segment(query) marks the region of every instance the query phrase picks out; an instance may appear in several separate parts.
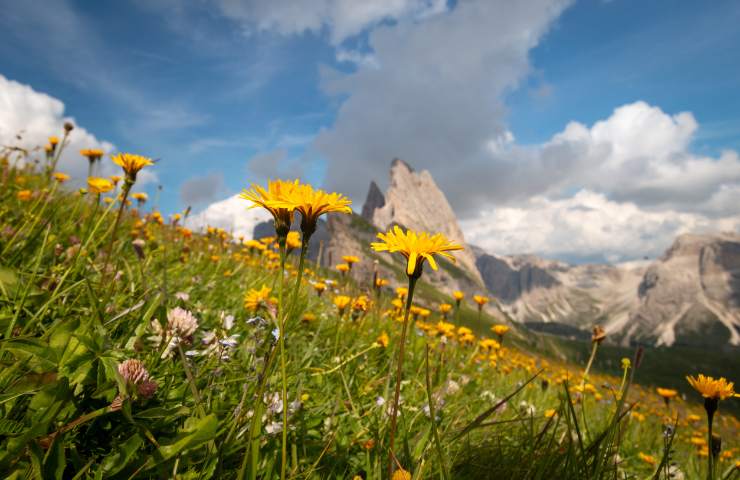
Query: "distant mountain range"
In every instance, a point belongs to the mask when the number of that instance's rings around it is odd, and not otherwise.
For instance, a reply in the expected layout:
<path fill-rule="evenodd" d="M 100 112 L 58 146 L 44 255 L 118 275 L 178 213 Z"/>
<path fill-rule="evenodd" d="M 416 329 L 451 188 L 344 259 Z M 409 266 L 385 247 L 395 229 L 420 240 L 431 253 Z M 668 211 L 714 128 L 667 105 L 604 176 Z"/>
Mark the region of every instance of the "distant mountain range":
<path fill-rule="evenodd" d="M 447 292 L 457 288 L 486 292 L 497 299 L 490 308 L 516 322 L 524 323 L 532 329 L 568 335 L 584 335 L 597 323 L 605 327 L 611 340 L 622 344 L 641 343 L 659 346 L 684 345 L 703 346 L 740 345 L 740 233 L 718 233 L 710 235 L 680 235 L 660 259 L 616 264 L 571 265 L 530 255 L 501 256 L 470 245 L 457 255 L 457 267 L 449 265 L 429 277 L 430 282 Z M 343 252 L 363 254 L 365 244 L 373 237 L 375 229 L 382 231 L 395 224 L 414 229 L 443 233 L 450 239 L 467 244 L 451 206 L 428 171 L 415 172 L 406 162 L 396 159 L 391 164 L 389 188 L 384 194 L 375 183 L 371 182 L 361 217 L 352 219 L 336 217 L 328 222 L 329 248 L 325 250 L 324 262 L 337 261 Z M 358 275 L 369 274 L 360 270 Z"/>

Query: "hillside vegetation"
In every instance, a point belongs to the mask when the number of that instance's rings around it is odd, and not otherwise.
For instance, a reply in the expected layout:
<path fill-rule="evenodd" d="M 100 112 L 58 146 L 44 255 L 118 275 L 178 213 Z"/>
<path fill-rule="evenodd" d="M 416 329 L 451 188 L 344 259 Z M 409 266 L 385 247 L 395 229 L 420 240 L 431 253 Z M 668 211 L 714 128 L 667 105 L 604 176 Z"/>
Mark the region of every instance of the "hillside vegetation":
<path fill-rule="evenodd" d="M 107 192 L 67 187 L 65 177 L 40 170 L 9 151 L 2 156 L 0 199 L 0 469 L 3 478 L 179 478 L 280 478 L 284 444 L 286 479 L 384 479 L 393 463 L 393 478 L 520 479 L 706 478 L 708 458 L 713 456 L 716 478 L 740 478 L 740 422 L 724 407 L 738 398 L 721 401 L 712 431 L 721 437 L 721 448 L 709 449 L 703 400 L 698 393 L 672 394 L 641 386 L 640 354 L 602 364 L 602 370 L 584 375 L 585 364 L 556 359 L 557 344 L 544 355 L 512 325 L 507 333 L 484 332 L 470 294 L 443 316 L 438 302 L 456 303 L 427 284 L 420 291 L 409 322 L 394 457 L 389 459 L 389 428 L 406 293 L 382 284 L 361 285 L 335 270 L 306 263 L 297 296 L 292 289 L 298 275 L 300 240 L 291 233 L 284 276 L 275 240 L 246 241 L 214 228 L 200 234 L 183 228 L 180 214 L 167 219 L 148 208 L 143 195 L 131 203 L 123 181 Z M 584 341 L 584 348 L 594 352 L 599 363 L 599 342 Z"/>

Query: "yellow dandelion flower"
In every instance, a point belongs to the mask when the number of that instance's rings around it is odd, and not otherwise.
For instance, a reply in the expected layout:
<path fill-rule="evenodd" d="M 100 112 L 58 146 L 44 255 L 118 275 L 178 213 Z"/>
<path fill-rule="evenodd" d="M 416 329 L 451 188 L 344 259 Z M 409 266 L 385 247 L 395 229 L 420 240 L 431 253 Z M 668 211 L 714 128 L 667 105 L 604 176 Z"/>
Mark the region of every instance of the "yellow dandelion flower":
<path fill-rule="evenodd" d="M 438 306 L 440 313 L 441 313 L 444 315 L 445 315 L 451 311 L 453 306 L 447 303 L 443 303 Z"/>
<path fill-rule="evenodd" d="M 417 278 L 421 275 L 424 261 L 426 260 L 434 270 L 438 269 L 434 256 L 438 255 L 454 261 L 454 257 L 447 252 L 464 249 L 462 246 L 449 241 L 441 234 L 430 235 L 424 231 L 419 233 L 409 230 L 404 231 L 399 227 L 395 225 L 392 231 L 377 234 L 381 242 L 372 242 L 371 247 L 376 251 L 386 251 L 391 253 L 398 252 L 406 258 L 407 262 L 406 272 L 408 276 Z"/>
<path fill-rule="evenodd" d="M 382 332 L 380 336 L 376 339 L 376 343 L 382 347 L 385 348 L 388 346 L 389 342 L 389 337 L 387 333 L 386 332 Z"/>
<path fill-rule="evenodd" d="M 49 144 L 53 146 L 56 146 L 59 142 L 59 138 L 56 136 L 50 136 L 48 139 Z"/>
<path fill-rule="evenodd" d="M 699 374 L 697 378 L 691 376 L 687 376 L 686 379 L 691 386 L 705 398 L 720 400 L 724 400 L 731 397 L 735 396 L 734 386 L 734 382 L 729 382 L 723 377 L 716 379 L 710 376 Z"/>
<path fill-rule="evenodd" d="M 114 186 L 112 182 L 108 178 L 94 177 L 88 177 L 87 182 L 88 186 L 88 190 L 92 193 L 99 194 L 105 193 L 113 190 Z"/>
<path fill-rule="evenodd" d="M 60 183 L 64 183 L 70 179 L 70 176 L 64 173 L 59 172 L 55 172 L 53 175 L 55 180 Z"/>
<path fill-rule="evenodd" d="M 27 201 L 31 199 L 32 197 L 32 191 L 30 190 L 21 190 L 17 192 L 16 196 L 18 200 L 23 201 Z"/>
<path fill-rule="evenodd" d="M 295 188 L 290 190 L 286 198 L 275 204 L 283 208 L 291 208 L 299 212 L 302 218 L 301 225 L 301 229 L 304 235 L 304 240 L 309 239 L 315 231 L 317 222 L 320 216 L 332 212 L 351 214 L 351 200 L 339 193 L 328 193 L 320 189 L 315 189 L 310 185 L 297 183 Z"/>
<path fill-rule="evenodd" d="M 346 263 L 351 267 L 354 263 L 358 263 L 360 261 L 359 257 L 351 255 L 344 255 L 346 256 L 342 256 L 342 260 Z"/>
<path fill-rule="evenodd" d="M 499 324 L 491 327 L 491 329 L 494 333 L 500 337 L 502 337 L 508 332 L 510 328 L 508 326 Z"/>
<path fill-rule="evenodd" d="M 670 399 L 676 396 L 677 396 L 678 392 L 676 390 L 658 387 L 656 391 L 658 395 L 665 399 Z"/>
<path fill-rule="evenodd" d="M 640 452 L 639 451 L 638 456 L 639 458 L 646 463 L 647 463 L 654 466 L 656 464 L 656 460 L 654 456 Z"/>
<path fill-rule="evenodd" d="M 286 246 L 289 251 L 296 249 L 301 247 L 301 243 L 300 234 L 295 231 L 291 231 L 287 234 L 286 241 Z"/>
<path fill-rule="evenodd" d="M 336 270 L 337 270 L 343 274 L 348 272 L 350 270 L 350 266 L 348 264 L 344 263 L 340 263 L 335 266 Z"/>
<path fill-rule="evenodd" d="M 401 468 L 395 471 L 392 476 L 392 480 L 410 480 L 413 478 L 412 477 L 411 473 Z"/>
<path fill-rule="evenodd" d="M 244 303 L 245 309 L 254 312 L 262 308 L 267 308 L 276 304 L 276 299 L 270 296 L 272 289 L 264 285 L 259 289 L 251 289 L 245 294 Z"/>
<path fill-rule="evenodd" d="M 459 303 L 464 297 L 465 296 L 464 292 L 460 291 L 454 291 L 452 295 L 455 300 L 455 301 Z"/>
<path fill-rule="evenodd" d="M 485 296 L 479 295 L 474 295 L 473 298 L 474 301 L 479 307 L 480 308 L 489 302 L 489 298 Z"/>
<path fill-rule="evenodd" d="M 111 161 L 123 169 L 126 175 L 126 179 L 128 183 L 134 183 L 137 175 L 140 170 L 147 166 L 155 165 L 154 163 L 150 158 L 135 154 L 127 153 L 119 153 L 111 157 Z"/>
<path fill-rule="evenodd" d="M 289 232 L 292 222 L 295 209 L 295 204 L 290 201 L 290 195 L 299 185 L 298 180 L 292 181 L 274 180 L 276 181 L 268 181 L 267 189 L 253 183 L 249 190 L 244 190 L 239 197 L 252 202 L 251 208 L 261 207 L 267 210 L 273 216 L 275 229 L 279 238 L 285 238 Z"/>
<path fill-rule="evenodd" d="M 333 298 L 333 302 L 338 309 L 341 316 L 348 305 L 349 305 L 352 299 L 348 296 L 342 295 L 338 295 Z"/>

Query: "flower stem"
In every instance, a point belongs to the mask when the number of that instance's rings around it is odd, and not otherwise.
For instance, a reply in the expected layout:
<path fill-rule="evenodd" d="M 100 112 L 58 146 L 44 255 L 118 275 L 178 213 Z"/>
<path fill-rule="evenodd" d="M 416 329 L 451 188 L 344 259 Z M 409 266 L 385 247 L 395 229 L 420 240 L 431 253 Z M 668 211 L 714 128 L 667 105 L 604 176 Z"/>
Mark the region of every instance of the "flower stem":
<path fill-rule="evenodd" d="M 429 345 L 426 343 L 426 385 L 428 402 L 432 425 L 432 430 L 434 439 L 435 447 L 437 451 L 438 460 L 444 480 L 448 480 L 449 478 L 446 464 L 443 453 L 436 423 L 436 414 L 434 402 L 432 395 L 432 390 L 430 377 L 429 360 Z"/>
<path fill-rule="evenodd" d="M 394 399 L 391 417 L 391 424 L 389 444 L 389 457 L 388 478 L 391 478 L 393 472 L 395 455 L 393 451 L 394 447 L 395 436 L 397 425 L 397 417 L 402 377 L 404 355 L 410 309 L 412 304 L 415 285 L 416 285 L 417 278 L 413 276 L 409 276 L 408 294 L 405 309 L 401 338 L 399 346 L 398 354 L 396 380 Z"/>
<path fill-rule="evenodd" d="M 713 433 L 712 429 L 713 425 L 713 420 L 714 412 L 709 408 L 707 408 L 708 434 L 708 471 L 707 480 L 714 480 L 714 469 L 713 446 Z"/>
<path fill-rule="evenodd" d="M 592 341 L 593 345 L 589 360 L 585 369 L 581 383 L 581 387 L 585 386 L 588 376 L 598 348 L 598 342 L 593 342 Z"/>
<path fill-rule="evenodd" d="M 282 399 L 283 407 L 281 454 L 281 480 L 285 480 L 286 476 L 287 456 L 287 438 L 288 416 L 287 387 L 287 377 L 284 340 L 285 334 L 285 326 L 287 314 L 284 307 L 284 278 L 286 255 L 286 237 L 278 239 L 280 250 L 280 268 L 279 291 L 279 312 L 278 316 L 279 328 L 279 346 L 281 370 Z"/>

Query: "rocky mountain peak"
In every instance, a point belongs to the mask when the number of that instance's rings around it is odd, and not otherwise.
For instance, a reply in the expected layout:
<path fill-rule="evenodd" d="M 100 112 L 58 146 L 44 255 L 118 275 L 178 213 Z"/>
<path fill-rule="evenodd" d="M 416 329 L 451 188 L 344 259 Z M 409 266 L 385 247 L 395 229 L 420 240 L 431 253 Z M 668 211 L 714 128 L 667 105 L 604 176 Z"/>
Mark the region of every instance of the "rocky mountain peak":
<path fill-rule="evenodd" d="M 379 230 L 387 230 L 390 226 L 397 224 L 410 229 L 444 234 L 447 238 L 466 246 L 465 250 L 455 253 L 458 262 L 471 276 L 482 283 L 473 252 L 468 248 L 454 212 L 444 194 L 436 184 L 430 173 L 425 170 L 417 172 L 407 163 L 399 159 L 394 159 L 391 164 L 389 187 L 384 196 L 375 183 L 371 183 L 366 202 L 362 210 L 363 216 Z"/>

